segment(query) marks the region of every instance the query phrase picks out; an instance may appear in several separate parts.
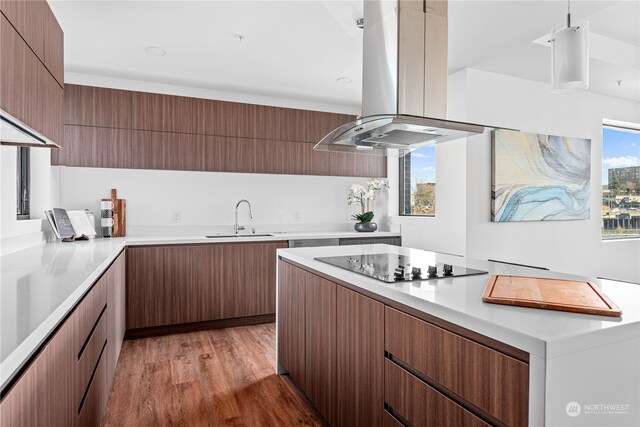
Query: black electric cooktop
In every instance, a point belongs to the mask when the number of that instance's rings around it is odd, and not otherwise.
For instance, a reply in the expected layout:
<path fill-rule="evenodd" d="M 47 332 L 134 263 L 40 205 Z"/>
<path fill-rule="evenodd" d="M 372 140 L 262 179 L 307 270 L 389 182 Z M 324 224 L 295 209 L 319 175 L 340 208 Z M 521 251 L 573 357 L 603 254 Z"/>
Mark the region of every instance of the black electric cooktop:
<path fill-rule="evenodd" d="M 403 281 L 418 281 L 436 279 L 447 277 L 455 277 L 484 274 L 488 272 L 456 265 L 440 263 L 425 265 L 417 260 L 412 260 L 410 256 L 387 253 L 375 253 L 371 254 L 325 257 L 318 257 L 314 259 L 388 283 Z"/>

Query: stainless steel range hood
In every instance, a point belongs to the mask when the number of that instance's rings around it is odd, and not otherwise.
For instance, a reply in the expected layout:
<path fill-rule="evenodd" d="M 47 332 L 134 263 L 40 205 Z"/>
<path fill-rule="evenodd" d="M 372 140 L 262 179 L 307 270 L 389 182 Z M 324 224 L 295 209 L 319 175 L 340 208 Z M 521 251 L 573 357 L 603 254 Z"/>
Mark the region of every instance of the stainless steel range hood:
<path fill-rule="evenodd" d="M 362 117 L 339 127 L 323 138 L 313 149 L 320 150 L 345 151 L 388 156 L 402 156 L 418 148 L 482 133 L 485 129 L 484 125 L 456 122 L 446 120 L 447 100 L 447 56 L 448 6 L 447 1 L 407 0 L 366 0 L 364 5 Z"/>
<path fill-rule="evenodd" d="M 49 139 L 22 123 L 11 115 L 0 109 L 0 145 L 8 145 L 51 148 L 59 146 Z"/>

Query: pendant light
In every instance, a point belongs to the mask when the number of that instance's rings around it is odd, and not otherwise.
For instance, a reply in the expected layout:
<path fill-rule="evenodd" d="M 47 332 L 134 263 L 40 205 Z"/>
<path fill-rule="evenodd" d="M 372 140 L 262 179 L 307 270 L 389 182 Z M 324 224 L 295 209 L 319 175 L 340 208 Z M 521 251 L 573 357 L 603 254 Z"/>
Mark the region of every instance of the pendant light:
<path fill-rule="evenodd" d="M 580 21 L 572 23 L 570 11 L 570 0 L 568 0 L 567 24 L 553 28 L 551 32 L 552 70 L 552 92 L 560 94 L 578 92 L 589 88 L 589 62 L 588 21 Z"/>

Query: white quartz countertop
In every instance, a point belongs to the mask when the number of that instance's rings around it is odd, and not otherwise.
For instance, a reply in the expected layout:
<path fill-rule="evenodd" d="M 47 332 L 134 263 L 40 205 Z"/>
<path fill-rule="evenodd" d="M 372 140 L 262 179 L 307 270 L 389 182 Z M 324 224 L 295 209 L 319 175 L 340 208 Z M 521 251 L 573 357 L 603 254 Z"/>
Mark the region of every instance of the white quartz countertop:
<path fill-rule="evenodd" d="M 239 237 L 231 235 L 234 233 L 222 234 L 211 233 L 214 238 L 209 238 L 204 235 L 148 236 L 126 237 L 128 246 L 153 245 L 189 244 L 206 243 L 240 242 L 255 241 L 279 241 L 298 240 L 321 239 L 360 238 L 371 238 L 400 237 L 401 233 L 397 232 L 383 231 L 378 231 L 370 233 L 361 233 L 353 231 L 335 231 L 327 232 L 314 231 L 310 232 L 283 232 L 247 234 L 240 234 Z"/>
<path fill-rule="evenodd" d="M 549 347 L 553 347 L 555 353 L 578 351 L 582 348 L 592 348 L 603 344 L 640 336 L 640 285 L 616 281 L 587 278 L 542 270 L 485 261 L 468 259 L 461 257 L 386 245 L 358 245 L 354 246 L 278 249 L 278 255 L 372 293 L 432 315 L 542 357 L 549 356 Z M 484 303 L 482 297 L 489 277 L 494 274 L 501 274 L 590 281 L 596 284 L 624 313 L 618 318 Z M 317 257 L 379 253 L 387 251 L 419 258 L 421 265 L 444 263 L 484 270 L 489 274 L 412 282 L 386 283 L 313 259 Z"/>
<path fill-rule="evenodd" d="M 260 236 L 207 238 L 203 235 L 130 237 L 107 239 L 97 239 L 70 243 L 56 242 L 47 243 L 0 257 L 0 382 L 2 391 L 13 377 L 39 348 L 126 246 L 218 243 L 237 242 L 274 241 L 305 239 L 396 237 L 401 233 L 379 231 L 372 233 L 342 232 L 306 232 L 274 233 L 268 236 Z"/>

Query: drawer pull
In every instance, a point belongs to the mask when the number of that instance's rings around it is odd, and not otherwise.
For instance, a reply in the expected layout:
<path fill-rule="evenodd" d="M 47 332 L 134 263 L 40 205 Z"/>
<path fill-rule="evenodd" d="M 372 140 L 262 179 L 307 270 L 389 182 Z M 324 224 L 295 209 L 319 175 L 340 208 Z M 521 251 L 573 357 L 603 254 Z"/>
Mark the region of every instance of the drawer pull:
<path fill-rule="evenodd" d="M 93 382 L 95 376 L 99 365 L 102 358 L 105 352 L 107 342 L 105 341 L 102 348 L 101 352 L 95 367 L 94 368 L 91 377 L 87 386 L 83 394 L 83 396 L 79 405 L 78 410 L 78 415 L 80 415 L 89 391 Z"/>
<path fill-rule="evenodd" d="M 92 328 L 89 333 L 84 342 L 77 356 L 78 360 L 80 360 L 82 355 L 84 352 L 99 323 L 106 311 L 106 305 L 105 305 Z"/>

